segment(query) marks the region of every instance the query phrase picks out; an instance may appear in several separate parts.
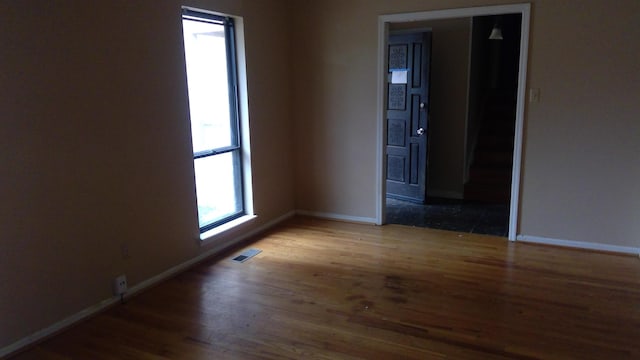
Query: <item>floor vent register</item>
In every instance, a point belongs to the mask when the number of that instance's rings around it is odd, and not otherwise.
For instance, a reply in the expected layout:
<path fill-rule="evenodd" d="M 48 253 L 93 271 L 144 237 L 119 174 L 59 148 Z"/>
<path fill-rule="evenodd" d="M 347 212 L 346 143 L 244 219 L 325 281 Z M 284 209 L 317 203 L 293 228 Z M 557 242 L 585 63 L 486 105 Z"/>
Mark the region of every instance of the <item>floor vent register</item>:
<path fill-rule="evenodd" d="M 242 263 L 248 260 L 263 251 L 259 249 L 250 248 L 252 249 L 249 249 L 243 251 L 243 252 L 231 259 L 234 261 Z"/>

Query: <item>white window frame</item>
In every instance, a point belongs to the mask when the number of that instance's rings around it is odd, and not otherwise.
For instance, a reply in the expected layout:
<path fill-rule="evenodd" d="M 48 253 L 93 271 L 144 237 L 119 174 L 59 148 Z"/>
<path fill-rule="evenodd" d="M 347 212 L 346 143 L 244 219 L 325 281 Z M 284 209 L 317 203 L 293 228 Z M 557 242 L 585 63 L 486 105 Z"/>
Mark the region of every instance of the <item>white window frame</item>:
<path fill-rule="evenodd" d="M 248 223 L 256 217 L 253 206 L 253 196 L 251 162 L 249 119 L 246 62 L 246 56 L 244 36 L 244 22 L 242 17 L 235 16 L 189 7 L 182 7 L 182 14 L 188 12 L 192 15 L 203 14 L 203 17 L 211 16 L 229 18 L 233 20 L 235 47 L 235 69 L 237 101 L 236 107 L 238 120 L 239 150 L 242 176 L 240 178 L 243 196 L 243 203 L 244 211 L 242 215 L 230 218 L 225 222 L 220 223 L 211 228 L 198 228 L 199 239 L 204 243 L 215 239 L 223 235 L 228 231 L 242 226 Z M 186 78 L 186 67 L 185 69 L 185 80 Z"/>

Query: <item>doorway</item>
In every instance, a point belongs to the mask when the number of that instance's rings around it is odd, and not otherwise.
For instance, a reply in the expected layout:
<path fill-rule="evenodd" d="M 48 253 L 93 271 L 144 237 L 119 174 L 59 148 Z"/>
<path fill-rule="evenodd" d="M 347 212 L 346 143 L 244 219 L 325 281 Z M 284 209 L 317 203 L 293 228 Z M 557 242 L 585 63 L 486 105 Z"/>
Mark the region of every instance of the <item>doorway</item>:
<path fill-rule="evenodd" d="M 530 5 L 525 4 L 445 10 L 405 14 L 384 15 L 379 17 L 379 66 L 380 70 L 385 69 L 387 65 L 386 58 L 387 41 L 390 28 L 395 28 L 399 25 L 410 23 L 415 27 L 422 21 L 429 21 L 492 16 L 489 21 L 493 22 L 497 19 L 496 15 L 516 14 L 521 20 L 519 26 L 519 47 L 517 51 L 520 59 L 517 65 L 517 72 L 513 82 L 513 111 L 515 118 L 512 127 L 512 140 L 511 159 L 513 166 L 507 180 L 511 184 L 507 187 L 506 196 L 508 203 L 508 230 L 507 235 L 510 240 L 515 240 L 517 229 L 517 220 L 519 193 L 521 151 L 522 147 L 522 128 L 524 112 L 524 102 Z M 427 185 L 433 196 L 428 195 L 427 199 L 453 198 L 458 200 L 472 196 L 473 187 L 466 189 L 464 185 L 472 177 L 477 177 L 478 170 L 472 170 L 470 165 L 474 163 L 473 158 L 477 143 L 475 123 L 467 123 L 475 120 L 470 118 L 465 120 L 465 131 L 462 142 L 462 156 L 464 163 L 458 175 L 462 178 L 458 187 L 446 193 L 434 186 Z M 384 150 L 387 137 L 386 128 L 386 117 L 383 110 L 387 95 L 383 76 L 384 72 L 379 70 L 378 94 L 378 167 L 381 180 L 386 179 L 386 161 Z M 378 188 L 377 221 L 380 225 L 386 222 L 386 208 L 387 202 L 386 181 L 380 181 Z M 471 108 L 472 97 L 469 95 L 469 103 L 462 104 L 465 111 L 467 107 Z M 454 206 L 459 208 L 460 204 L 448 202 L 447 206 Z M 487 190 L 480 190 L 479 194 L 487 194 Z M 439 182 L 430 178 L 433 184 Z M 435 96 L 434 90 L 431 97 Z M 442 182 L 447 180 L 438 180 Z"/>

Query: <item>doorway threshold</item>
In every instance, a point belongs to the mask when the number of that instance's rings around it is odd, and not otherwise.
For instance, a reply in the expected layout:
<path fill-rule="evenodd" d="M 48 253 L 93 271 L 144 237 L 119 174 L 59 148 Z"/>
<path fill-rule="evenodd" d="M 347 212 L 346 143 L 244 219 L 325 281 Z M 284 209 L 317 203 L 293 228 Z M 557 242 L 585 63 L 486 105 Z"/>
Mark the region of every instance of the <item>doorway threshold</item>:
<path fill-rule="evenodd" d="M 427 203 L 423 205 L 387 197 L 386 204 L 387 223 L 452 231 L 508 237 L 509 209 L 509 204 L 474 202 L 461 200 L 440 198 L 428 198 Z"/>

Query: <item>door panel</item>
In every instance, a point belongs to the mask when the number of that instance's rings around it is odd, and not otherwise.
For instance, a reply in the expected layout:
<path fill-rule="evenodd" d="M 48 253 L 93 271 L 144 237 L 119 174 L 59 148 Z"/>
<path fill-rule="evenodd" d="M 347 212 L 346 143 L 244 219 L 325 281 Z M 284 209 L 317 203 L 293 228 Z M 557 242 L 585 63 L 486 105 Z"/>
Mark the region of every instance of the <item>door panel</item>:
<path fill-rule="evenodd" d="M 403 111 L 406 110 L 406 96 L 407 90 L 406 85 L 389 84 L 388 108 L 390 110 L 399 110 Z"/>
<path fill-rule="evenodd" d="M 421 63 L 422 57 L 423 55 L 422 50 L 423 44 L 413 42 L 413 61 L 412 66 L 413 70 L 412 77 L 412 84 L 414 88 L 418 88 L 422 86 L 422 77 L 423 73 Z"/>
<path fill-rule="evenodd" d="M 388 119 L 387 138 L 387 144 L 391 146 L 397 146 L 402 147 L 406 146 L 405 143 L 405 137 L 406 130 L 405 121 L 402 119 Z"/>
<path fill-rule="evenodd" d="M 388 155 L 387 160 L 387 178 L 392 181 L 403 182 L 405 181 L 405 156 L 400 156 Z"/>
<path fill-rule="evenodd" d="M 395 35 L 391 35 L 389 39 L 388 66 L 388 99 L 386 112 L 387 126 L 386 160 L 387 164 L 387 196 L 423 203 L 426 198 L 426 186 L 428 162 L 428 134 L 429 84 L 430 54 L 431 48 L 431 33 L 422 33 Z"/>

